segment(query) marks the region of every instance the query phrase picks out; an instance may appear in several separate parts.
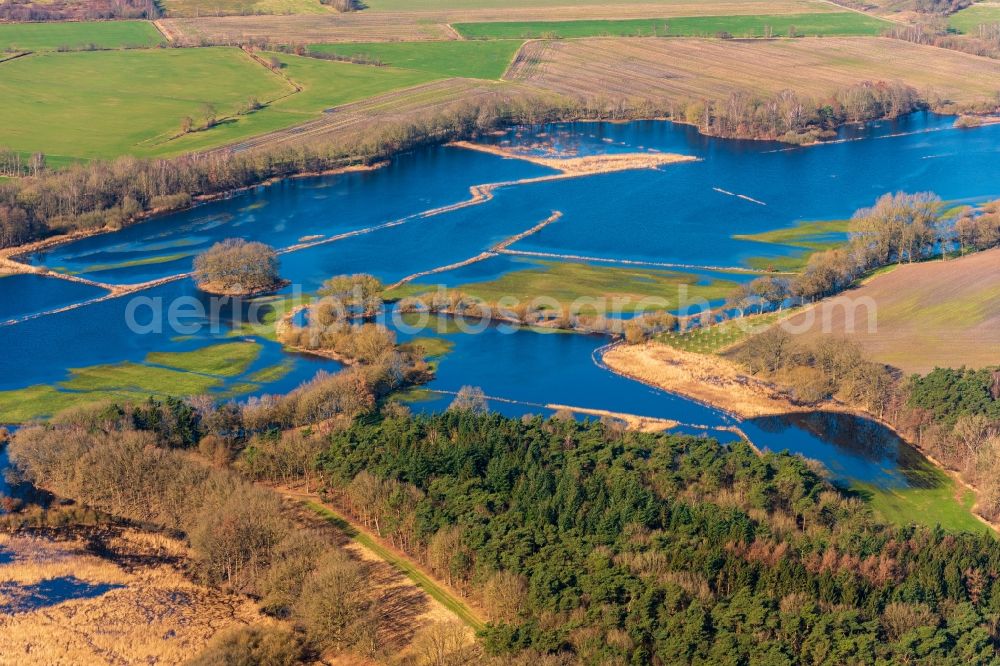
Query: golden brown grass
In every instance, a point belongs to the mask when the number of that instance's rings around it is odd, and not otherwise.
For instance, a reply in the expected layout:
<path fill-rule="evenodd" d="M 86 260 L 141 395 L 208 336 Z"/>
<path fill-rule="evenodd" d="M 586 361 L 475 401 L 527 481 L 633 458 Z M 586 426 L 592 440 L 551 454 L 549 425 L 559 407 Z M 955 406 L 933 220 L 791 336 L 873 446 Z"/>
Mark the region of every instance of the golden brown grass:
<path fill-rule="evenodd" d="M 73 600 L 28 612 L 0 616 L 0 665 L 112 664 L 137 663 L 180 664 L 197 652 L 216 632 L 231 625 L 264 622 L 251 601 L 193 584 L 169 563 L 158 560 L 185 553 L 182 544 L 163 537 L 128 530 L 107 543 L 113 550 L 154 557 L 143 563 L 132 562 L 127 568 L 87 552 L 82 541 L 54 542 L 40 538 L 0 535 L 0 547 L 15 554 L 14 562 L 0 566 L 0 582 L 14 582 L 22 585 L 70 575 L 90 583 L 111 583 L 124 586 L 93 599 Z"/>
<path fill-rule="evenodd" d="M 614 371 L 677 394 L 710 404 L 743 418 L 751 418 L 808 410 L 792 403 L 790 399 L 770 383 L 748 376 L 733 362 L 720 356 L 699 354 L 680 350 L 663 344 L 653 342 L 637 346 L 620 345 L 606 352 L 603 357 L 604 362 Z"/>
<path fill-rule="evenodd" d="M 846 336 L 859 343 L 870 358 L 895 366 L 908 373 L 925 373 L 936 367 L 982 367 L 1000 363 L 1000 248 L 956 259 L 900 266 L 832 299 L 828 299 L 789 319 L 787 323 L 808 339 L 825 335 Z M 873 331 L 869 331 L 867 315 L 869 305 L 875 314 Z M 849 327 L 849 313 L 854 313 L 854 325 Z"/>
<path fill-rule="evenodd" d="M 930 90 L 951 101 L 962 104 L 994 99 L 1000 84 L 1000 68 L 996 61 L 952 51 L 884 38 L 861 37 L 751 41 L 688 39 L 616 38 L 528 42 L 505 77 L 565 94 L 598 98 L 651 98 L 676 101 L 725 98 L 736 89 L 767 95 L 787 89 L 821 99 L 842 87 L 866 80 L 899 80 L 923 92 Z"/>
<path fill-rule="evenodd" d="M 230 43 L 251 37 L 269 39 L 279 42 L 310 43 L 402 41 L 455 39 L 458 35 L 447 25 L 453 23 L 504 21 L 557 21 L 561 20 L 654 18 L 688 16 L 745 15 L 843 11 L 833 5 L 812 0 L 713 0 L 702 2 L 695 0 L 660 0 L 656 2 L 637 2 L 633 4 L 589 4 L 581 6 L 518 7 L 515 16 L 507 6 L 418 11 L 363 11 L 346 14 L 261 16 L 235 16 L 163 19 L 158 22 L 174 42 L 196 42 L 207 39 L 214 43 Z"/>

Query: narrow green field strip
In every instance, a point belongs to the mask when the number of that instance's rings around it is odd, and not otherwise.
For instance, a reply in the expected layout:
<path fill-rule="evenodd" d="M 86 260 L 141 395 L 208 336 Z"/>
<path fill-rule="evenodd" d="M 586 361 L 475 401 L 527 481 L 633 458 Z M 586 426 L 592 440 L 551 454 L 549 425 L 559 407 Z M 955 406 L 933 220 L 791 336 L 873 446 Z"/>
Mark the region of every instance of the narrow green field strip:
<path fill-rule="evenodd" d="M 768 28 L 773 36 L 878 36 L 889 24 L 883 20 L 853 12 L 832 13 L 732 16 L 698 16 L 652 19 L 606 20 L 591 20 L 527 22 L 456 23 L 452 26 L 466 39 L 509 39 L 574 38 L 608 36 L 680 36 L 713 37 L 725 32 L 734 37 L 763 37 Z"/>
<path fill-rule="evenodd" d="M 523 8 L 527 9 L 595 6 L 612 7 L 623 5 L 642 5 L 651 10 L 669 11 L 676 8 L 678 4 L 689 4 L 684 0 L 365 0 L 366 11 L 371 13 L 404 11 L 408 12 L 489 9 L 515 10 Z M 776 0 L 768 5 L 774 5 L 778 9 L 792 11 L 832 12 L 840 10 L 836 5 L 810 0 L 794 1 Z M 722 10 L 733 7 L 733 3 L 710 0 L 702 0 L 705 6 L 713 8 L 717 14 Z"/>
<path fill-rule="evenodd" d="M 313 500 L 308 500 L 303 502 L 306 507 L 331 524 L 350 538 L 371 551 L 392 566 L 404 574 L 429 595 L 444 606 L 471 628 L 478 631 L 484 628 L 484 624 L 464 603 L 437 584 L 408 560 L 397 555 L 383 546 L 375 539 L 354 527 L 341 515 L 328 507 Z"/>
<path fill-rule="evenodd" d="M 329 44 L 309 45 L 309 51 L 334 54 L 343 57 L 379 62 L 385 65 L 419 71 L 443 77 L 460 77 L 496 80 L 502 76 L 522 44 L 523 40 L 498 40 L 485 43 L 468 42 L 464 41 Z"/>
<path fill-rule="evenodd" d="M 165 43 L 163 36 L 149 21 L 94 21 L 90 22 L 57 22 L 0 24 L 0 50 L 11 51 L 35 51 L 74 50 L 91 48 L 104 49 L 153 47 Z"/>

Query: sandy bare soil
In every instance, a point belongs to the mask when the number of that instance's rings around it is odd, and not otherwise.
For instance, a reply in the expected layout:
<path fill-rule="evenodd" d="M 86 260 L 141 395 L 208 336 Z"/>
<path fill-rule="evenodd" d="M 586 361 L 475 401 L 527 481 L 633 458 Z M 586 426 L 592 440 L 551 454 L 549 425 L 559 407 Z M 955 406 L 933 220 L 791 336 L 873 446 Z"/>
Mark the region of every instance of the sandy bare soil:
<path fill-rule="evenodd" d="M 765 94 L 790 89 L 799 94 L 822 98 L 845 86 L 867 80 L 903 81 L 922 91 L 931 90 L 956 103 L 967 103 L 993 99 L 1000 88 L 1000 61 L 884 38 L 858 37 L 827 37 L 790 40 L 755 41 L 688 39 L 614 38 L 536 41 L 525 44 L 505 78 L 568 95 L 598 98 L 642 98 L 681 102 L 692 100 L 725 98 L 736 89 Z"/>
<path fill-rule="evenodd" d="M 613 153 L 575 157 L 545 157 L 516 151 L 498 146 L 462 141 L 456 141 L 450 145 L 510 158 L 519 159 L 558 170 L 566 174 L 577 176 L 591 175 L 636 169 L 653 168 L 667 164 L 699 160 L 693 156 L 670 153 Z"/>
<path fill-rule="evenodd" d="M 862 286 L 823 302 L 789 319 L 785 324 L 788 331 L 812 338 L 827 334 L 849 337 L 861 344 L 870 357 L 910 373 L 925 373 L 936 367 L 979 367 L 1000 364 L 1000 248 L 952 260 L 900 266 L 888 273 L 875 277 Z M 873 330 L 869 328 L 868 311 L 873 313 Z"/>

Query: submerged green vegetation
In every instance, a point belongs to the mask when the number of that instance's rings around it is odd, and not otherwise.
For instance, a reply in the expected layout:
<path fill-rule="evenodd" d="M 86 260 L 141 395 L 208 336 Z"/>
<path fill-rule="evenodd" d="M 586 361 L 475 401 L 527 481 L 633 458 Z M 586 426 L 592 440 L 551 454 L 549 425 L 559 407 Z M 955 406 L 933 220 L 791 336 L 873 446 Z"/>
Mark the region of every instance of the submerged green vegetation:
<path fill-rule="evenodd" d="M 812 254 L 834 248 L 844 244 L 848 241 L 848 229 L 850 224 L 848 220 L 803 221 L 791 227 L 784 227 L 760 233 L 733 235 L 735 239 L 800 249 L 802 251 L 791 254 L 767 254 L 748 258 L 744 261 L 748 266 L 760 270 L 798 271 L 804 268 Z"/>
<path fill-rule="evenodd" d="M 512 39 L 575 38 L 605 36 L 680 36 L 715 37 L 722 33 L 735 37 L 791 36 L 878 35 L 890 25 L 886 21 L 854 12 L 832 12 L 827 13 L 730 16 L 699 16 L 650 19 L 542 21 L 526 22 L 454 23 L 453 27 L 466 39 Z"/>
<path fill-rule="evenodd" d="M 389 66 L 424 72 L 439 77 L 462 77 L 495 80 L 502 76 L 522 44 L 522 40 L 498 40 L 487 42 L 448 41 L 434 42 L 395 42 L 323 44 L 310 45 L 309 51 L 338 55 L 347 58 L 356 58 Z"/>
<path fill-rule="evenodd" d="M 131 48 L 150 47 L 165 43 L 164 38 L 151 22 L 144 21 L 96 21 L 88 22 L 0 23 L 0 51 L 40 51 Z"/>
<path fill-rule="evenodd" d="M 684 272 L 634 267 L 625 267 L 563 261 L 518 260 L 525 268 L 511 271 L 491 281 L 448 285 L 470 297 L 493 303 L 505 297 L 514 297 L 524 304 L 538 297 L 555 300 L 561 306 L 567 307 L 578 299 L 606 299 L 618 303 L 624 312 L 670 309 L 684 306 L 691 302 L 716 301 L 724 298 L 736 284 L 726 273 L 705 277 Z M 404 288 L 407 295 L 425 293 L 430 285 L 410 284 Z"/>
<path fill-rule="evenodd" d="M 259 389 L 260 383 L 279 379 L 291 370 L 288 360 L 256 371 L 246 377 L 242 377 L 260 356 L 263 347 L 252 340 L 211 345 L 191 352 L 153 352 L 141 363 L 128 362 L 71 369 L 69 378 L 54 385 L 38 385 L 20 389 L 0 392 L 0 423 L 21 423 L 50 416 L 70 407 L 112 400 L 142 400 L 150 396 L 163 397 L 180 397 L 207 394 L 225 397 L 237 397 Z"/>

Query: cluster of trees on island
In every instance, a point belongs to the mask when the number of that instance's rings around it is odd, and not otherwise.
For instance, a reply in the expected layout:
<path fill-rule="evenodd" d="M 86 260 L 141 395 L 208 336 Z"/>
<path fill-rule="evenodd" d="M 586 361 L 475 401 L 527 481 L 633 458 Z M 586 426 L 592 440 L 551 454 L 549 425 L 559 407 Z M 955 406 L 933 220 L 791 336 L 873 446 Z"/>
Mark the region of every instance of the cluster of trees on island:
<path fill-rule="evenodd" d="M 989 663 L 1000 643 L 1000 542 L 988 535 L 954 534 L 918 527 L 892 528 L 877 524 L 863 502 L 840 494 L 798 456 L 756 453 L 743 442 L 723 447 L 710 439 L 626 432 L 613 421 L 583 424 L 562 417 L 511 419 L 460 408 L 429 417 L 413 417 L 395 403 L 368 404 L 332 430 L 256 430 L 232 424 L 232 407 L 175 402 L 79 409 L 50 425 L 18 431 L 8 451 L 18 470 L 40 486 L 122 517 L 180 530 L 192 545 L 198 579 L 249 593 L 284 623 L 268 629 L 252 628 L 218 638 L 200 663 L 263 663 L 272 649 L 292 661 L 322 651 L 379 657 L 371 639 L 382 610 L 361 582 L 356 563 L 285 521 L 275 495 L 248 480 L 321 485 L 334 503 L 483 606 L 491 621 L 481 634 L 482 656 L 465 646 L 440 663 L 626 664 L 633 663 Z M 922 399 L 941 400 L 935 391 Z"/>
<path fill-rule="evenodd" d="M 242 239 L 228 239 L 214 245 L 206 251 L 196 257 L 194 264 L 194 273 L 200 289 L 210 293 L 234 295 L 253 295 L 275 290 L 283 284 L 278 271 L 278 261 L 276 251 L 271 247 L 261 242 L 249 242 Z"/>

